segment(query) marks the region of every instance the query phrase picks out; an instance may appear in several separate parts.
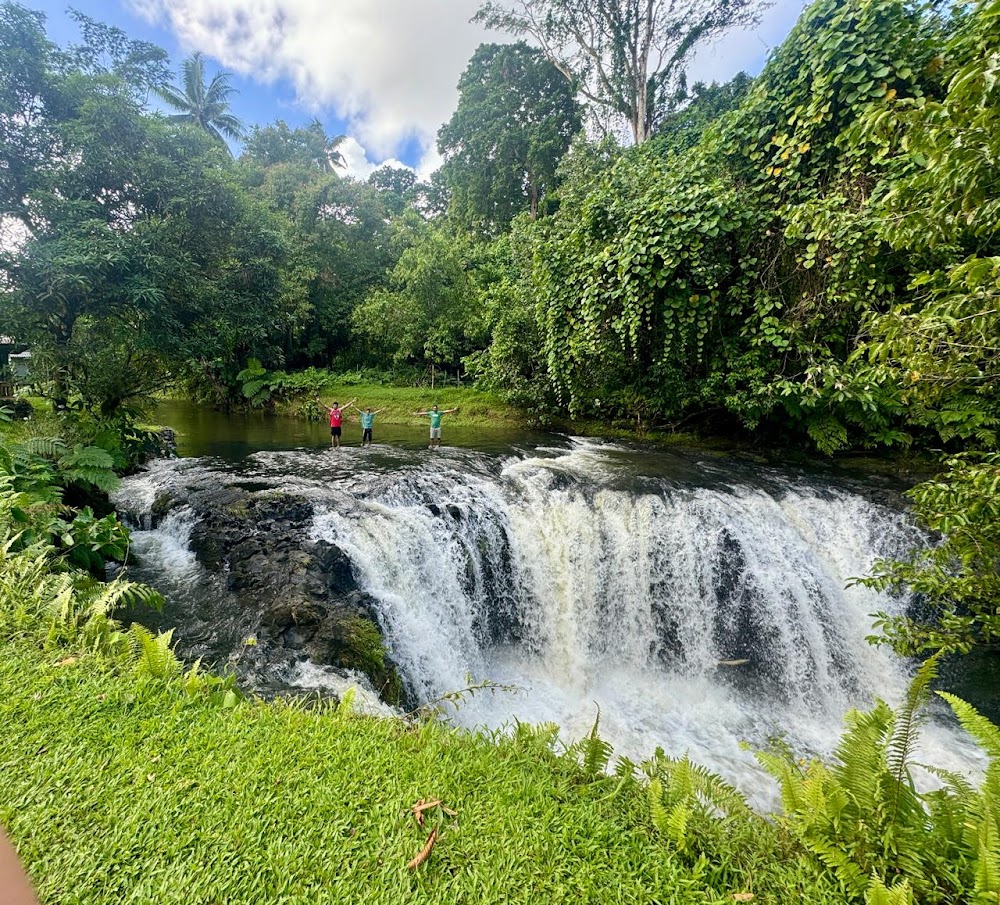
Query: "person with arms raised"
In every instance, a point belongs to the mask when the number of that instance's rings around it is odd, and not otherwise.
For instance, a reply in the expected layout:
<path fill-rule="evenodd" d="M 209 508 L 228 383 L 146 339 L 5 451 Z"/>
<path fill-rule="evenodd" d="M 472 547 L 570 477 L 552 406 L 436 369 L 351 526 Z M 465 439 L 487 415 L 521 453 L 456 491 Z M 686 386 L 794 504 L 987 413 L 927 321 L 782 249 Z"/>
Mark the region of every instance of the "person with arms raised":
<path fill-rule="evenodd" d="M 440 447 L 441 443 L 441 422 L 443 414 L 453 413 L 459 411 L 458 407 L 446 410 L 440 410 L 436 403 L 431 410 L 420 412 L 414 412 L 413 414 L 419 416 L 428 416 L 430 419 L 430 442 L 428 448 Z"/>
<path fill-rule="evenodd" d="M 372 435 L 374 420 L 375 416 L 384 410 L 378 410 L 372 411 L 370 406 L 363 410 L 359 407 L 355 405 L 354 407 L 359 413 L 363 433 L 361 443 L 362 447 L 366 445 L 372 445 L 373 441 Z"/>
<path fill-rule="evenodd" d="M 331 447 L 336 448 L 340 447 L 340 439 L 342 434 L 343 410 L 353 405 L 356 400 L 354 399 L 347 403 L 341 408 L 338 402 L 334 400 L 333 407 L 328 406 L 321 402 L 318 396 L 315 399 L 316 403 L 329 412 L 330 416 L 331 442 Z"/>

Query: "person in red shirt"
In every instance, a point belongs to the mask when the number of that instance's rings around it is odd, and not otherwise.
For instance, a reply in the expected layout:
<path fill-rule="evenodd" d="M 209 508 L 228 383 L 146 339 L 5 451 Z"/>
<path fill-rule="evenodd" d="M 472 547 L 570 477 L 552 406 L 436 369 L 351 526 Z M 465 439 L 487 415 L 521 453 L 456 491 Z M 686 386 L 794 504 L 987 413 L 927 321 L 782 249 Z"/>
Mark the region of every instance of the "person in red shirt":
<path fill-rule="evenodd" d="M 331 446 L 339 449 L 342 432 L 342 423 L 345 409 L 351 406 L 357 399 L 353 399 L 341 408 L 338 402 L 334 400 L 333 407 L 327 406 L 316 397 L 315 401 L 322 407 L 326 409 L 330 414 Z"/>

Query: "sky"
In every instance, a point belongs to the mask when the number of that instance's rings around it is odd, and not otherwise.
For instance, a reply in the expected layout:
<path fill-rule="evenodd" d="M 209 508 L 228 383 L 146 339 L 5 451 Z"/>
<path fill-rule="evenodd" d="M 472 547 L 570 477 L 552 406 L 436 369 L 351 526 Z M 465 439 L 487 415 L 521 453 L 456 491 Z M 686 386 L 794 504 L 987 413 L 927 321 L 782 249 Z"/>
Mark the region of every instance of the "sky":
<path fill-rule="evenodd" d="M 231 98 L 232 112 L 248 125 L 265 125 L 281 118 L 294 128 L 319 118 L 328 135 L 348 135 L 341 148 L 351 174 L 361 178 L 384 163 L 412 167 L 424 179 L 441 163 L 434 144 L 438 128 L 451 117 L 458 101 L 457 82 L 475 48 L 484 42 L 504 40 L 504 36 L 470 23 L 480 0 L 69 0 L 19 0 L 23 5 L 46 13 L 49 38 L 60 46 L 78 39 L 78 31 L 67 13 L 69 7 L 121 29 L 133 38 L 152 42 L 168 50 L 175 72 L 188 54 L 199 50 L 208 57 L 207 75 L 224 68 L 239 93 Z M 774 0 L 755 28 L 732 33 L 698 53 L 689 70 L 689 81 L 726 81 L 742 69 L 756 75 L 771 50 L 783 40 L 803 8 L 805 0 Z"/>

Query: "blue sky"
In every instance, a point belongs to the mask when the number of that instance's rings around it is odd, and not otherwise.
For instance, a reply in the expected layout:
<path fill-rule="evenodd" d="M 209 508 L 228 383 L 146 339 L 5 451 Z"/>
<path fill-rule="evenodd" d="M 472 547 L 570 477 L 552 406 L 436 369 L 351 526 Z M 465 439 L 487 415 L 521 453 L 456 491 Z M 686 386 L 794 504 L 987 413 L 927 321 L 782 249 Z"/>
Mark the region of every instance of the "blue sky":
<path fill-rule="evenodd" d="M 79 36 L 66 11 L 69 6 L 168 50 L 175 72 L 186 55 L 200 49 L 209 59 L 209 72 L 226 68 L 240 93 L 232 99 L 233 112 L 247 124 L 265 124 L 281 118 L 294 127 L 318 117 L 330 135 L 348 134 L 344 148 L 350 171 L 361 177 L 384 161 L 402 162 L 426 176 L 438 163 L 433 137 L 457 104 L 457 81 L 477 44 L 501 38 L 469 22 L 480 0 L 69 0 L 20 0 L 23 5 L 46 13 L 50 38 L 61 45 Z M 726 80 L 741 69 L 758 72 L 769 50 L 780 43 L 803 8 L 803 0 L 776 0 L 755 28 L 730 35 L 698 55 L 691 69 L 692 79 Z"/>

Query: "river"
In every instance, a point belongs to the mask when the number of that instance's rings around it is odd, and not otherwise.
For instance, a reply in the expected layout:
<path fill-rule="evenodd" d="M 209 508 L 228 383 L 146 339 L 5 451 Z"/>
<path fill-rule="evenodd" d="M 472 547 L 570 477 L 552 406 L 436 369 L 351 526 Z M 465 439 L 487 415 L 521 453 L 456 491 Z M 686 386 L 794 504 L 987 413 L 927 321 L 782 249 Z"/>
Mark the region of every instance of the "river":
<path fill-rule="evenodd" d="M 220 593 L 186 546 L 191 526 L 181 505 L 153 530 L 140 526 L 161 489 L 232 482 L 264 492 L 280 489 L 312 500 L 309 533 L 346 551 L 360 586 L 376 601 L 379 624 L 413 701 L 428 702 L 483 681 L 503 687 L 466 696 L 447 716 L 461 726 L 505 727 L 517 721 L 556 723 L 567 741 L 586 735 L 600 711 L 600 730 L 619 754 L 640 760 L 660 747 L 670 754 L 690 756 L 731 780 L 761 807 L 773 802 L 774 789 L 741 743 L 760 746 L 779 734 L 800 752 L 830 753 L 848 708 L 869 706 L 876 696 L 898 703 L 911 673 L 908 663 L 867 642 L 873 611 L 898 611 L 907 602 L 848 584 L 851 577 L 865 574 L 877 556 L 898 554 L 922 539 L 904 511 L 876 484 L 762 465 L 706 452 L 663 450 L 542 433 L 444 429 L 445 448 L 427 451 L 421 427 L 377 425 L 374 448 L 351 445 L 331 451 L 324 427 L 263 416 L 226 416 L 177 403 L 157 415 L 178 430 L 181 459 L 155 461 L 146 472 L 126 480 L 116 502 L 139 526 L 133 537 L 140 575 L 165 591 L 181 643 L 203 596 Z M 922 760 L 968 774 L 982 766 L 977 752 L 939 708 L 923 730 Z M 333 670 L 303 661 L 288 680 L 294 687 L 344 690 L 345 678 Z M 233 656 L 224 647 L 213 651 L 219 663 Z"/>

